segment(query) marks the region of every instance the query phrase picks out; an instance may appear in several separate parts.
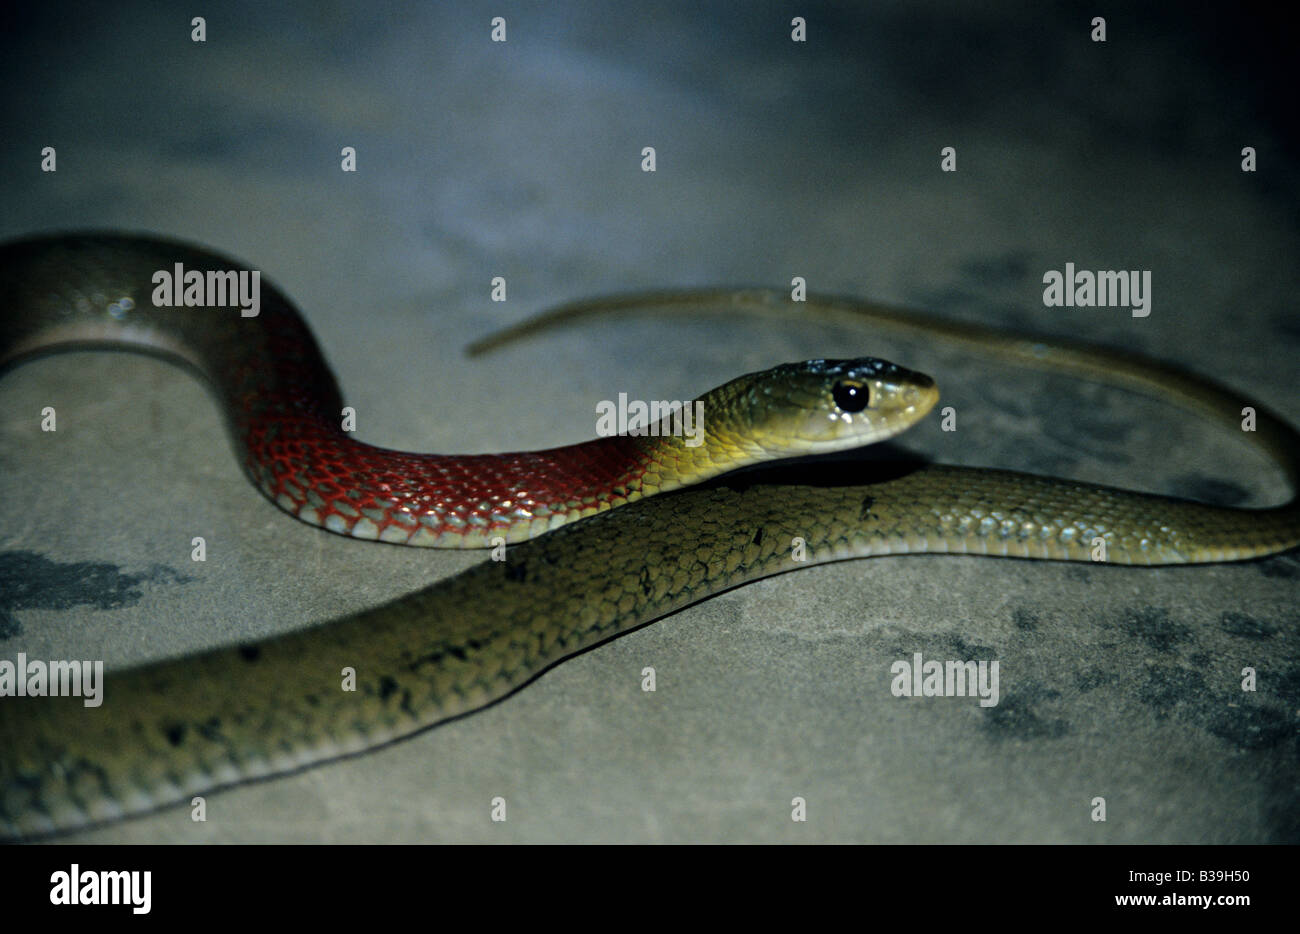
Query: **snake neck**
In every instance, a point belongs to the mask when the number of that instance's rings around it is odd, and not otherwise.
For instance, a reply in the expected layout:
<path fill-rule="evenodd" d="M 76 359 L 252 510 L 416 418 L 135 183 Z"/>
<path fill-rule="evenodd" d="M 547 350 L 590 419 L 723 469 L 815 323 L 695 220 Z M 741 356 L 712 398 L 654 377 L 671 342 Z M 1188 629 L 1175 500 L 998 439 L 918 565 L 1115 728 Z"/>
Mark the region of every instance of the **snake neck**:
<path fill-rule="evenodd" d="M 727 468 L 719 456 L 724 445 L 693 445 L 685 432 L 654 437 L 614 436 L 562 448 L 522 453 L 447 455 L 399 452 L 359 442 L 348 430 L 342 395 L 310 329 L 287 297 L 263 277 L 258 316 L 245 318 L 235 308 L 158 306 L 153 302 L 156 273 L 180 267 L 199 273 L 240 269 L 238 261 L 202 249 L 160 239 L 87 234 L 28 239 L 0 246 L 0 287 L 7 298 L 0 311 L 0 367 L 58 350 L 109 348 L 147 353 L 182 365 L 201 375 L 215 394 L 245 472 L 274 503 L 303 521 L 346 536 L 412 545 L 469 548 L 525 540 L 564 524 L 641 497 L 703 479 Z"/>
<path fill-rule="evenodd" d="M 691 485 L 768 457 L 722 419 L 699 435 L 674 432 L 671 418 L 648 433 L 617 435 L 546 450 L 492 454 L 448 455 L 403 452 L 365 444 L 345 431 L 333 411 L 304 404 L 271 406 L 263 403 L 227 407 L 233 414 L 231 428 L 247 474 L 273 503 L 303 521 L 342 535 L 407 545 L 448 548 L 477 548 L 524 541 L 568 523 L 649 496 Z"/>

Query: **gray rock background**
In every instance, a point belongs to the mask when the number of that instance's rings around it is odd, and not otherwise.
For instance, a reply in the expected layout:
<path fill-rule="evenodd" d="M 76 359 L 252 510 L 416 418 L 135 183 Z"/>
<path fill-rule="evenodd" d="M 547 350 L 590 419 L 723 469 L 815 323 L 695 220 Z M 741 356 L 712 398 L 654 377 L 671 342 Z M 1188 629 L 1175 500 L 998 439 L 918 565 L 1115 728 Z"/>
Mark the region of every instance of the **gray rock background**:
<path fill-rule="evenodd" d="M 259 267 L 303 308 L 359 417 L 361 439 L 398 448 L 466 452 L 550 446 L 589 438 L 600 398 L 689 398 L 737 373 L 810 356 L 880 355 L 934 374 L 962 419 L 955 435 L 928 421 L 902 444 L 938 461 L 1013 468 L 1252 506 L 1286 498 L 1282 476 L 1230 433 L 1116 390 L 1014 370 L 942 346 L 798 320 L 622 318 L 555 332 L 474 361 L 461 353 L 466 342 L 567 298 L 663 286 L 790 283 L 914 305 L 954 317 L 1135 348 L 1214 376 L 1298 421 L 1296 144 L 1276 32 L 1238 4 L 1232 14 L 1108 12 L 1108 42 L 1090 42 L 1091 7 L 885 3 L 850 12 L 828 4 L 296 4 L 211 4 L 186 12 L 167 4 L 32 6 L 5 29 L 1 236 L 84 226 L 147 230 L 208 244 Z M 69 838 L 88 842 L 413 841 L 1295 842 L 1300 841 L 1296 554 L 1239 565 L 1138 569 L 936 556 L 870 559 L 783 575 L 717 597 L 566 662 L 501 704 L 365 756 L 212 795 L 205 825 L 178 807 Z M 484 557 L 354 542 L 300 525 L 264 501 L 241 476 L 207 392 L 181 371 L 141 356 L 79 353 L 41 359 L 0 379 L 0 654 L 102 658 L 113 668 L 296 628 L 405 593 Z M 889 664 L 918 650 L 928 657 L 1001 659 L 1002 704 L 986 710 L 970 699 L 900 700 L 889 695 Z M 1152 270 L 1153 312 L 1043 307 L 1041 275 L 1070 261 L 1082 268 Z M 58 148 L 58 174 L 37 170 L 44 145 Z M 42 406 L 58 408 L 57 434 L 38 431 Z M 357 147 L 359 172 L 339 172 L 341 147 Z M 508 43 L 487 41 L 494 15 L 507 17 Z M 1238 690 L 1243 666 L 1260 670 L 1258 693 Z M 941 147 L 957 148 L 958 173 L 939 172 Z M 509 280 L 508 303 L 487 300 L 495 275 Z M 207 16 L 207 43 L 189 41 L 193 14 Z M 793 15 L 807 17 L 809 42 L 789 41 Z M 208 538 L 209 561 L 188 560 L 194 534 Z M 509 800 L 508 823 L 488 820 L 494 795 Z M 1257 148 L 1259 172 L 1240 172 L 1242 146 Z M 789 820 L 794 795 L 808 799 L 808 822 Z M 658 669 L 658 692 L 639 690 L 644 666 Z M 645 145 L 657 148 L 657 173 L 639 171 Z M 1109 805 L 1105 824 L 1088 818 L 1096 795 Z"/>

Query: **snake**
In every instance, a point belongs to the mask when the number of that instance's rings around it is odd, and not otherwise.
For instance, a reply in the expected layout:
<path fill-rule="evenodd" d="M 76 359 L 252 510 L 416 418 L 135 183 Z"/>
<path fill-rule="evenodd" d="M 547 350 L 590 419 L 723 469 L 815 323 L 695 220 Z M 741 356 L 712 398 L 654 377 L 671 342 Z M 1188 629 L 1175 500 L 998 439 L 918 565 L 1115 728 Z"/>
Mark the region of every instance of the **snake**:
<path fill-rule="evenodd" d="M 873 474 L 852 461 L 838 463 L 834 482 L 810 482 L 797 458 L 825 459 L 894 437 L 927 416 L 940 396 L 932 377 L 874 357 L 789 363 L 739 377 L 699 397 L 702 433 L 694 444 L 675 419 L 543 451 L 463 455 L 413 453 L 370 446 L 350 436 L 342 394 L 304 318 L 284 293 L 264 279 L 256 316 L 211 298 L 246 265 L 203 247 L 144 234 L 85 232 L 29 237 L 0 245 L 0 370 L 58 350 L 106 348 L 151 353 L 190 369 L 211 388 L 247 478 L 273 503 L 299 520 L 336 534 L 409 546 L 509 548 L 459 574 L 384 604 L 275 637 L 107 673 L 97 709 L 72 696 L 0 696 L 0 840 L 37 839 L 153 811 L 227 786 L 279 775 L 391 743 L 508 696 L 569 656 L 716 594 L 760 578 L 829 562 L 883 555 L 942 553 L 1096 562 L 1155 566 L 1236 561 L 1280 553 L 1300 545 L 1300 496 L 1273 507 L 1244 509 L 1007 470 L 915 463 Z M 1019 365 L 1072 375 L 1151 395 L 1234 429 L 1261 449 L 1283 470 L 1293 490 L 1300 484 L 1300 436 L 1282 417 L 1211 379 L 1138 354 L 1065 340 L 1030 337 L 852 298 L 808 295 L 800 311 L 951 342 Z M 633 309 L 695 314 L 708 307 L 789 318 L 790 294 L 769 289 L 695 289 L 614 296 L 563 305 L 471 346 L 475 354 L 562 322 Z M 197 292 L 160 297 L 160 275 L 173 273 Z"/>

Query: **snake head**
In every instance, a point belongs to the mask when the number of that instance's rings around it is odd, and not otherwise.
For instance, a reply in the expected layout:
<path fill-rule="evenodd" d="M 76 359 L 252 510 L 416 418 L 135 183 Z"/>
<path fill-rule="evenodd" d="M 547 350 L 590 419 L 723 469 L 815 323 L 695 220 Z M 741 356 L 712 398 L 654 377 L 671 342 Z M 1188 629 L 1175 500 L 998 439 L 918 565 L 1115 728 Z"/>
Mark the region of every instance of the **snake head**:
<path fill-rule="evenodd" d="M 909 428 L 929 412 L 940 396 L 931 377 L 873 357 L 848 360 L 812 360 L 781 365 L 737 380 L 735 401 L 746 417 L 731 424 L 751 444 L 757 444 L 767 457 L 786 457 L 827 452 L 862 446 L 887 439 Z"/>

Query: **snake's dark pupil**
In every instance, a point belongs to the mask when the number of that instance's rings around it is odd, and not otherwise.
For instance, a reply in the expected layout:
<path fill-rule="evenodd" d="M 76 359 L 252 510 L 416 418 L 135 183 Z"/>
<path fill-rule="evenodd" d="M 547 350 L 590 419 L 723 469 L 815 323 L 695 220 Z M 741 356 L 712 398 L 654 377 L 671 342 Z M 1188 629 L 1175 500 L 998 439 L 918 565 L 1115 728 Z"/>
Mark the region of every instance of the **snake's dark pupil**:
<path fill-rule="evenodd" d="M 860 412 L 868 406 L 870 398 L 869 387 L 854 383 L 838 382 L 833 388 L 833 397 L 836 404 L 842 411 L 849 413 Z"/>

